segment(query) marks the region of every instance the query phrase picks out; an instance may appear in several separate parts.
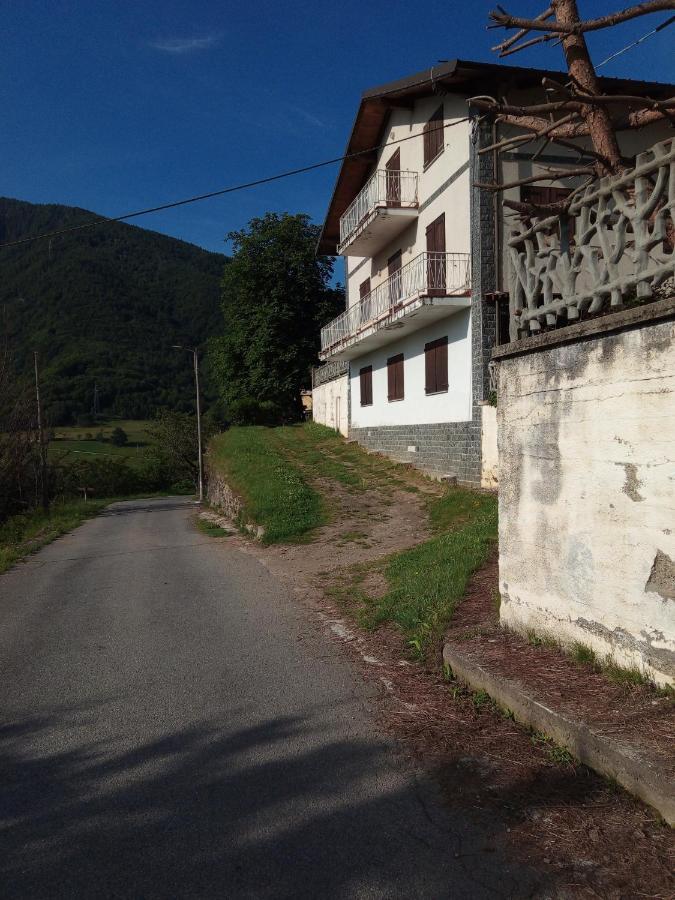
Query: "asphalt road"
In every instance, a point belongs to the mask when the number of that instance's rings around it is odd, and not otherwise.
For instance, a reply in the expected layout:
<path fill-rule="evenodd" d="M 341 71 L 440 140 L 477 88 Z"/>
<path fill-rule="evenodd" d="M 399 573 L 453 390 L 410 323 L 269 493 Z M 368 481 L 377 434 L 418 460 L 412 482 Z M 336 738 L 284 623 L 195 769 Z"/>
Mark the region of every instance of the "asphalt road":
<path fill-rule="evenodd" d="M 504 861 L 489 827 L 470 825 L 443 803 L 431 781 L 415 772 L 374 723 L 372 691 L 353 670 L 343 651 L 253 557 L 197 531 L 193 524 L 194 504 L 180 498 L 120 503 L 0 577 L 0 792 L 0 895 L 4 898 L 177 898 L 510 897 L 531 895 L 530 878 Z"/>

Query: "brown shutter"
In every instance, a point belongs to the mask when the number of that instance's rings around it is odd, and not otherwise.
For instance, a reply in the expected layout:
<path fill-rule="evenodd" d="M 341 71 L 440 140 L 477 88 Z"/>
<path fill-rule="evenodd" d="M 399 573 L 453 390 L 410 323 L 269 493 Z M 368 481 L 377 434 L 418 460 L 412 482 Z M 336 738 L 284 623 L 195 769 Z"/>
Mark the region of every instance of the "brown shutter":
<path fill-rule="evenodd" d="M 436 358 L 435 362 L 436 368 L 436 391 L 448 391 L 448 339 L 446 337 L 437 342 L 436 351 Z"/>
<path fill-rule="evenodd" d="M 370 284 L 370 278 L 366 278 L 360 285 L 359 291 L 360 295 L 360 299 L 363 299 L 366 295 L 370 293 L 371 289 Z"/>
<path fill-rule="evenodd" d="M 397 399 L 404 399 L 404 358 L 403 354 L 400 354 L 397 360 L 395 369 L 396 375 L 396 387 Z"/>
<path fill-rule="evenodd" d="M 441 105 L 434 113 L 424 127 L 423 131 L 424 139 L 424 167 L 426 168 L 439 155 L 443 148 L 444 141 L 443 136 L 443 106 Z"/>
<path fill-rule="evenodd" d="M 446 336 L 425 345 L 425 392 L 429 394 L 448 390 L 448 338 Z"/>
<path fill-rule="evenodd" d="M 372 366 L 368 366 L 360 369 L 360 405 L 363 406 L 372 405 L 373 400 L 372 395 Z"/>
<path fill-rule="evenodd" d="M 436 389 L 435 384 L 436 377 L 435 362 L 435 355 L 433 343 L 429 343 L 425 345 L 425 393 L 429 394 L 435 392 Z"/>
<path fill-rule="evenodd" d="M 402 353 L 392 357 L 387 360 L 388 391 L 388 401 L 404 399 L 404 377 L 403 373 L 404 357 Z"/>

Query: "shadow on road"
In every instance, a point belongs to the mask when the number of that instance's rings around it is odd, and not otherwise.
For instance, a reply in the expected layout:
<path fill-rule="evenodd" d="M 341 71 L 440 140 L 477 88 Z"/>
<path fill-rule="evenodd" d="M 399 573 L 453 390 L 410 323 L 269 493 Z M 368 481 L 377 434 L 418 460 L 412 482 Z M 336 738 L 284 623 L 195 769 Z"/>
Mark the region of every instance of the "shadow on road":
<path fill-rule="evenodd" d="M 78 746 L 77 737 L 95 711 L 73 709 L 6 724 L 0 731 L 3 795 L 0 841 L 3 898 L 176 897 L 336 898 L 341 897 L 531 897 L 542 877 L 507 863 L 497 825 L 470 824 L 468 819 L 440 816 L 436 804 L 426 802 L 422 784 L 387 790 L 387 775 L 378 791 L 359 791 L 363 778 L 387 771 L 383 748 L 376 743 L 325 741 L 305 719 L 281 718 L 238 729 L 212 723 L 177 732 L 127 751 L 99 742 Z M 307 748 L 298 753 L 298 740 Z"/>

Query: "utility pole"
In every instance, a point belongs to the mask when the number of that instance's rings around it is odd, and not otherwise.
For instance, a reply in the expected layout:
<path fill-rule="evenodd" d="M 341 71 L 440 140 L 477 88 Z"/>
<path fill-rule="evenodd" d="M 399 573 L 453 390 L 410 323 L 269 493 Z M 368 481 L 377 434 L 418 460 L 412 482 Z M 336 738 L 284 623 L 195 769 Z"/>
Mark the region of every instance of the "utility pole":
<path fill-rule="evenodd" d="M 172 345 L 172 349 L 183 350 L 193 353 L 193 361 L 195 382 L 196 396 L 197 431 L 198 445 L 198 491 L 199 501 L 203 502 L 204 497 L 203 484 L 203 459 L 202 444 L 201 421 L 198 356 L 198 352 L 196 348 L 191 348 L 180 345 Z"/>
<path fill-rule="evenodd" d="M 38 358 L 38 352 L 34 350 L 34 359 L 35 381 L 37 413 L 38 435 L 40 459 L 40 471 L 41 491 L 42 507 L 46 513 L 49 509 L 49 496 L 47 478 L 47 470 L 46 449 L 45 444 L 39 381 Z"/>
<path fill-rule="evenodd" d="M 198 361 L 198 354 L 196 348 L 193 349 L 194 373 L 195 377 L 196 397 L 197 428 L 198 436 L 198 464 L 199 472 L 198 476 L 199 480 L 199 501 L 203 503 L 203 469 L 202 446 L 201 421 L 199 380 Z"/>

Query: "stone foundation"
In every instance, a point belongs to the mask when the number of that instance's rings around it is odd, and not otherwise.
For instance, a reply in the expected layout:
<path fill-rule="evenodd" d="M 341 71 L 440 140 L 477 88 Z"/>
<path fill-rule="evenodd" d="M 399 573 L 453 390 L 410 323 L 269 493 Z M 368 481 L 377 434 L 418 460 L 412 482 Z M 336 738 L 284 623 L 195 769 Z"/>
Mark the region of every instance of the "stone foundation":
<path fill-rule="evenodd" d="M 369 450 L 382 453 L 399 462 L 406 462 L 434 476 L 455 475 L 459 483 L 479 488 L 481 484 L 481 426 L 479 421 L 435 424 L 388 426 L 350 429 L 350 437 Z"/>

